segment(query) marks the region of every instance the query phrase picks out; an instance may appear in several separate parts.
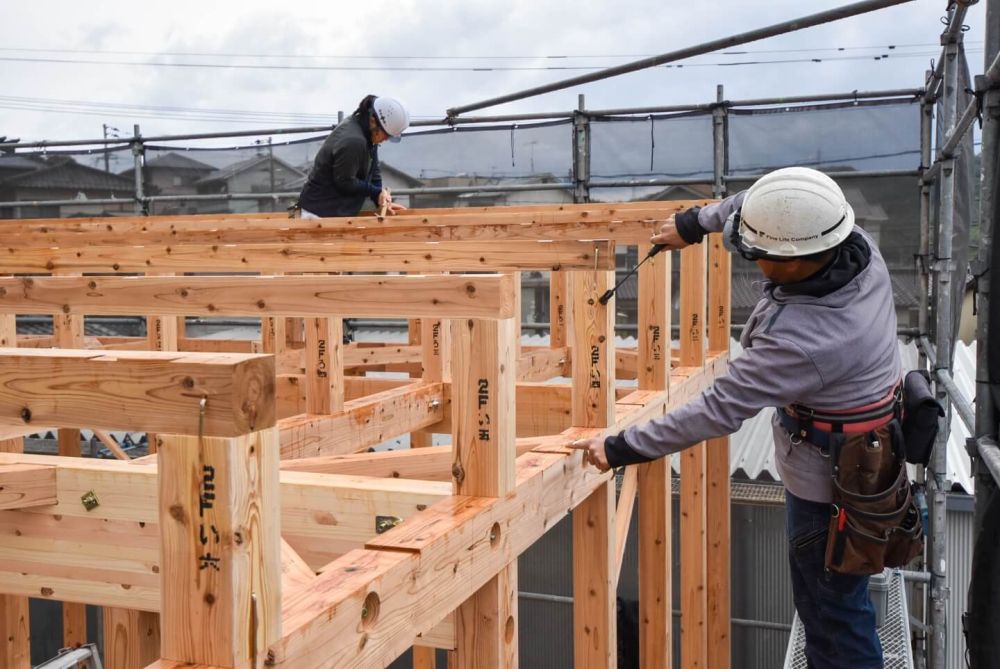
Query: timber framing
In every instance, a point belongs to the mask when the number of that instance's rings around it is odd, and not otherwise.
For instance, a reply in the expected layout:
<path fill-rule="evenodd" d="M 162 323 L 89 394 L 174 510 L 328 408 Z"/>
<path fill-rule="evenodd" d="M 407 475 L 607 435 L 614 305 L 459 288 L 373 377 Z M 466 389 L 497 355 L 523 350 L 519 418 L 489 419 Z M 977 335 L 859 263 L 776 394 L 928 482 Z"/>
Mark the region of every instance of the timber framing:
<path fill-rule="evenodd" d="M 696 201 L 409 211 L 405 216 L 302 220 L 270 215 L 216 215 L 0 222 L 0 320 L 19 314 L 49 314 L 79 321 L 86 315 L 143 315 L 170 328 L 169 337 L 113 338 L 54 338 L 7 335 L 0 357 L 0 432 L 12 439 L 41 428 L 112 430 L 155 432 L 155 455 L 134 462 L 0 452 L 0 630 L 23 645 L 7 653 L 14 669 L 28 669 L 23 597 L 105 606 L 108 669 L 383 667 L 412 646 L 445 648 L 456 667 L 512 667 L 518 663 L 517 557 L 570 513 L 579 553 L 574 564 L 576 664 L 609 668 L 615 664 L 615 596 L 633 504 L 639 505 L 643 666 L 671 666 L 670 477 L 665 461 L 628 469 L 616 510 L 613 477 L 585 464 L 569 444 L 576 439 L 613 434 L 692 400 L 727 369 L 728 275 L 682 257 L 682 333 L 679 352 L 670 352 L 670 257 L 666 253 L 639 270 L 640 340 L 636 349 L 614 350 L 614 304 L 596 300 L 613 282 L 616 244 L 645 244 L 659 222 Z M 701 509 L 682 536 L 682 603 L 701 596 L 699 639 L 687 638 L 684 649 L 729 642 L 721 616 L 729 582 L 704 573 L 708 548 L 727 545 L 728 517 L 722 504 L 706 503 L 701 482 Z M 552 335 L 549 347 L 520 347 L 519 271 L 551 272 Z M 201 340 L 184 335 L 181 316 L 256 316 L 266 325 L 260 340 Z M 342 344 L 342 317 L 412 318 L 410 343 Z M 727 466 L 708 448 L 699 480 L 719 488 Z M 378 453 L 367 449 L 407 433 L 427 447 Z M 684 665 L 728 666 L 728 654 L 714 651 Z M 366 370 L 409 369 L 409 379 L 365 376 Z M 432 433 L 451 434 L 452 446 L 429 446 Z M 710 267 L 723 265 L 713 246 Z"/>

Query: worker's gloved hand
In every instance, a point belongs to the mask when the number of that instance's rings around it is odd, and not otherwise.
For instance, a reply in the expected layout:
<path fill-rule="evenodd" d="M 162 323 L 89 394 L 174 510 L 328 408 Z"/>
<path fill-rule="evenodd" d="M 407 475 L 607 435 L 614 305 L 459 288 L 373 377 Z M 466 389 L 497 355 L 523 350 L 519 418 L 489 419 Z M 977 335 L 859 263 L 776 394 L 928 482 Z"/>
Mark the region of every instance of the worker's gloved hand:
<path fill-rule="evenodd" d="M 386 215 L 393 215 L 406 209 L 406 207 L 400 204 L 393 202 L 391 193 L 388 189 L 384 189 L 379 193 L 378 206 L 380 210 L 384 209 Z"/>
<path fill-rule="evenodd" d="M 676 223 L 676 218 L 681 215 L 679 214 L 670 218 L 660 227 L 660 231 L 649 239 L 652 244 L 663 246 L 665 250 L 675 250 L 682 249 L 690 244 L 679 234 Z"/>
<path fill-rule="evenodd" d="M 674 219 L 677 233 L 687 244 L 696 244 L 701 242 L 707 233 L 705 229 L 699 224 L 699 217 L 700 207 L 694 207 L 686 210 L 675 215 Z"/>

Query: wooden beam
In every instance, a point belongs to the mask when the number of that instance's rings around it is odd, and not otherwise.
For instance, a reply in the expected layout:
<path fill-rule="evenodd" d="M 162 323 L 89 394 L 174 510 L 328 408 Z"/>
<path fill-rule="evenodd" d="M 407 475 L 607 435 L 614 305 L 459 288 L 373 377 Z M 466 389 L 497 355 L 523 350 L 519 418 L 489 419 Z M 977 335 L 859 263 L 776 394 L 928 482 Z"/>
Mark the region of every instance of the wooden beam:
<path fill-rule="evenodd" d="M 565 348 L 570 341 L 567 337 L 570 299 L 568 276 L 564 271 L 552 270 L 550 274 L 549 298 L 550 338 L 550 346 L 554 349 Z"/>
<path fill-rule="evenodd" d="M 681 452 L 681 544 L 680 548 L 681 574 L 681 663 L 687 669 L 705 669 L 708 655 L 707 618 L 707 563 L 706 450 L 704 441 Z M 686 367 L 703 368 L 705 363 L 706 256 L 704 244 L 686 247 L 681 253 L 681 364 Z"/>
<path fill-rule="evenodd" d="M 614 272 L 574 272 L 572 278 L 574 337 L 572 364 L 573 390 L 572 425 L 583 427 L 606 427 L 614 423 L 614 338 L 613 308 L 599 303 L 598 298 L 613 285 Z"/>
<path fill-rule="evenodd" d="M 103 612 L 104 650 L 104 669 L 133 669 L 146 666 L 160 658 L 160 616 L 156 613 L 118 608 L 104 607 Z"/>
<path fill-rule="evenodd" d="M 669 669 L 673 666 L 672 530 L 672 501 L 670 457 L 637 466 L 638 482 L 639 526 L 638 535 L 639 541 L 638 560 L 639 576 L 640 666 L 654 666 Z"/>
<path fill-rule="evenodd" d="M 730 440 L 727 436 L 711 440 L 707 443 L 706 496 L 707 590 L 707 642 L 708 646 L 707 667 L 727 669 L 731 666 L 731 564 Z M 731 256 L 723 246 L 721 233 L 708 236 L 708 262 L 710 270 L 708 280 L 709 318 L 708 327 L 708 351 L 728 354 L 730 339 L 731 289 Z"/>
<path fill-rule="evenodd" d="M 0 631 L 3 635 L 0 647 L 0 666 L 10 669 L 31 669 L 30 644 L 30 624 L 27 598 L 9 595 L 0 595 Z"/>
<path fill-rule="evenodd" d="M 703 206 L 711 200 L 637 202 L 631 206 L 590 204 L 557 208 L 535 206 L 528 208 L 492 207 L 477 211 L 456 210 L 431 214 L 416 210 L 390 217 L 363 216 L 317 219 L 297 219 L 262 217 L 236 219 L 224 216 L 192 218 L 176 217 L 170 220 L 150 216 L 143 221 L 119 220 L 113 217 L 65 221 L 58 223 L 30 220 L 0 223 L 4 244 L 16 245 L 16 235 L 40 237 L 51 243 L 49 235 L 63 235 L 63 242 L 53 246 L 84 246 L 88 241 L 87 234 L 100 233 L 116 239 L 117 243 L 149 245 L 152 234 L 161 233 L 168 244 L 182 244 L 187 238 L 184 233 L 238 233 L 243 244 L 258 239 L 271 242 L 280 237 L 274 233 L 303 232 L 320 237 L 338 232 L 373 231 L 403 228 L 476 228 L 512 225 L 527 227 L 542 227 L 589 222 L 610 223 L 624 221 L 653 223 L 692 206 Z M 251 234 L 258 231 L 266 234 L 260 235 Z"/>
<path fill-rule="evenodd" d="M 285 668 L 313 666 L 324 658 L 337 658 L 333 666 L 382 666 L 411 646 L 414 636 L 432 627 L 515 558 L 608 476 L 597 474 L 593 468 L 583 469 L 578 455 L 568 458 L 562 453 L 531 453 L 518 460 L 518 488 L 506 497 L 494 499 L 449 497 L 368 544 L 369 550 L 356 551 L 341 558 L 321 575 L 315 587 L 285 616 L 284 638 L 270 649 L 273 666 Z M 364 600 L 374 601 L 377 596 L 380 611 L 373 621 L 362 625 L 360 614 Z M 493 530 L 495 541 L 487 540 Z"/>
<path fill-rule="evenodd" d="M 670 457 L 637 466 L 639 509 L 638 550 L 640 626 L 640 665 L 670 669 L 673 663 L 672 571 L 672 506 Z M 670 390 L 671 344 L 671 253 L 660 253 L 639 269 L 639 341 L 637 347 L 637 373 L 639 388 L 643 390 Z M 650 247 L 639 247 L 647 252 Z"/>
<path fill-rule="evenodd" d="M 57 502 L 55 469 L 51 466 L 37 465 L 8 464 L 0 466 L 0 510 L 9 510 L 51 505 Z"/>
<path fill-rule="evenodd" d="M 454 320 L 452 331 L 452 395 L 453 469 L 455 494 L 485 497 L 499 497 L 509 494 L 515 487 L 516 461 L 515 384 L 518 331 L 514 320 L 496 321 L 468 320 Z M 517 608 L 517 576 L 515 563 L 503 568 L 456 610 L 456 663 L 459 668 L 516 666 L 517 654 L 516 616 Z M 492 542 L 499 541 L 499 527 L 489 535 Z"/>
<path fill-rule="evenodd" d="M 17 254 L 0 254 L 0 271 L 12 274 L 43 274 L 53 272 L 121 273 L 176 273 L 204 271 L 281 273 L 293 266 L 296 272 L 370 272 L 374 271 L 441 272 L 548 270 L 555 268 L 567 270 L 614 268 L 613 241 L 562 240 L 558 241 L 504 241 L 484 246 L 477 241 L 402 242 L 326 241 L 322 242 L 264 243 L 231 245 L 205 244 L 170 244 L 94 246 L 51 248 L 19 248 Z"/>
<path fill-rule="evenodd" d="M 16 669 L 31 669 L 29 603 L 28 598 L 15 595 L 0 594 L 0 653 L 0 666 Z M 23 439 L 19 437 L 14 439 L 0 440 L 0 453 L 19 453 L 23 451 Z M 1 326 L 5 317 L 0 317 Z M 8 318 L 13 321 L 13 316 Z"/>
<path fill-rule="evenodd" d="M 57 467 L 62 487 L 57 505 L 16 512 L 0 512 L 0 534 L 6 538 L 0 547 L 0 592 L 156 612 L 160 610 L 159 571 L 161 566 L 156 501 L 156 468 L 109 461 L 92 463 L 48 456 L 20 456 L 33 464 L 39 460 L 63 463 Z M 282 533 L 311 569 L 317 569 L 367 541 L 375 534 L 378 516 L 408 518 L 450 494 L 450 483 L 372 478 L 368 476 L 324 475 L 294 472 L 282 472 Z M 90 492 L 99 505 L 89 512 L 81 504 L 81 495 Z"/>
<path fill-rule="evenodd" d="M 513 315 L 514 303 L 513 280 L 508 275 L 400 276 L 362 275 L 340 276 L 260 276 L 122 277 L 52 277 L 0 278 L 0 313 L 48 314 L 129 315 L 254 316 L 277 315 L 311 317 L 326 317 L 332 314 L 356 317 L 402 317 L 432 316 L 490 318 L 507 318 Z"/>
<path fill-rule="evenodd" d="M 306 413 L 327 415 L 344 411 L 344 391 L 343 320 L 339 318 L 310 318 L 305 321 L 306 337 Z"/>
<path fill-rule="evenodd" d="M 241 437 L 226 438 L 162 435 L 159 453 L 160 523 L 163 558 L 161 570 L 162 622 L 161 656 L 172 661 L 214 664 L 225 667 L 263 667 L 267 647 L 281 636 L 281 568 L 277 430 L 273 428 Z"/>
<path fill-rule="evenodd" d="M 640 390 L 666 390 L 669 386 L 671 339 L 671 255 L 669 251 L 655 256 L 639 268 L 638 340 L 637 351 L 638 356 L 637 375 Z M 652 247 L 640 247 L 647 253 Z"/>
<path fill-rule="evenodd" d="M 463 241 L 490 242 L 523 241 L 591 241 L 595 239 L 614 239 L 617 244 L 645 244 L 656 231 L 667 213 L 657 219 L 598 221 L 578 220 L 574 222 L 528 225 L 516 223 L 494 224 L 486 226 L 453 225 L 417 226 L 327 230 L 323 229 L 282 229 L 246 228 L 231 230 L 191 230 L 185 231 L 154 229 L 126 239 L 116 233 L 99 231 L 77 232 L 28 232 L 5 234 L 0 249 L 10 254 L 12 249 L 47 247 L 78 248 L 89 246 L 180 245 L 227 245 L 349 241 L 386 243 L 391 242 L 454 242 Z"/>
<path fill-rule="evenodd" d="M 532 382 L 537 381 L 545 381 L 557 376 L 565 376 L 570 358 L 569 349 L 565 347 L 559 348 L 539 348 L 531 350 L 527 350 L 520 355 L 518 361 L 518 381 Z"/>
<path fill-rule="evenodd" d="M 2 349 L 0 358 L 0 423 L 8 426 L 29 425 L 158 431 L 176 430 L 197 435 L 200 428 L 206 435 L 231 436 L 253 429 L 274 425 L 274 364 L 271 356 L 231 354 L 223 356 L 208 354 L 145 352 L 101 352 L 41 349 Z M 208 399 L 203 420 L 199 415 L 200 398 Z"/>
<path fill-rule="evenodd" d="M 615 549 L 614 553 L 615 561 L 614 580 L 616 584 L 619 582 L 627 540 L 637 493 L 637 470 L 635 466 L 627 466 L 624 471 L 615 512 Z"/>
<path fill-rule="evenodd" d="M 441 383 L 416 384 L 389 390 L 345 403 L 343 412 L 330 416 L 305 414 L 280 420 L 278 424 L 281 435 L 281 458 L 286 459 L 352 453 L 380 443 L 390 438 L 437 424 L 446 417 L 445 407 L 448 399 Z"/>
<path fill-rule="evenodd" d="M 580 667 L 613 667 L 616 661 L 617 650 L 615 607 L 616 603 L 615 522 L 613 481 L 601 486 L 573 512 L 574 664 Z M 573 306 L 573 348 L 572 425 L 585 428 L 606 428 L 615 424 L 615 369 L 613 308 L 599 303 L 598 298 L 614 284 L 614 272 L 575 272 L 571 279 Z"/>
<path fill-rule="evenodd" d="M 617 666 L 616 583 L 614 507 L 615 488 L 613 480 L 598 487 L 573 513 L 574 633 L 574 667 L 613 667 Z"/>

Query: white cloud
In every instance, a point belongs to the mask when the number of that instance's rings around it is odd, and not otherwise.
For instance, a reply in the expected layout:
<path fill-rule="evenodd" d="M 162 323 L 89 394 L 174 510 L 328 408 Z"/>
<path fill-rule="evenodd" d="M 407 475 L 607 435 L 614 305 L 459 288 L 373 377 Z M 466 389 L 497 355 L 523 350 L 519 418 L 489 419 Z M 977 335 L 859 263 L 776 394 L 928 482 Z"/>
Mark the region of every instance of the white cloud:
<path fill-rule="evenodd" d="M 118 51 L 282 54 L 304 56 L 533 56 L 531 60 L 382 60 L 176 58 L 172 60 L 316 65 L 477 66 L 611 65 L 627 61 L 612 54 L 645 55 L 664 52 L 802 15 L 841 5 L 845 0 L 721 0 L 699 3 L 645 0 L 582 3 L 553 0 L 471 1 L 459 3 L 401 0 L 388 4 L 365 2 L 300 2 L 284 5 L 258 0 L 227 2 L 179 0 L 170 3 L 107 1 L 98 4 L 57 0 L 5 6 L 5 47 Z M 364 93 L 393 94 L 406 102 L 415 116 L 440 117 L 447 108 L 580 74 L 576 71 L 443 72 L 439 71 L 322 71 L 177 68 L 5 61 L 0 68 L 0 96 L 323 115 L 352 110 Z M 758 51 L 905 44 L 927 46 L 890 51 L 888 60 L 874 60 L 875 51 L 846 51 L 838 55 L 866 54 L 867 59 L 728 67 L 696 67 L 696 63 L 832 56 L 838 53 L 753 53 L 743 57 L 712 55 L 694 59 L 686 68 L 658 68 L 526 100 L 477 113 L 566 110 L 575 106 L 577 93 L 586 93 L 589 108 L 600 108 L 704 102 L 714 99 L 716 83 L 724 83 L 729 99 L 919 86 L 937 43 L 945 1 L 919 1 L 738 48 Z M 139 122 L 145 134 L 248 129 L 253 125 L 136 117 L 126 114 L 77 115 L 29 109 L 12 109 L 0 99 L 0 133 L 27 139 L 67 139 L 99 136 L 104 121 L 124 130 Z M 71 60 L 148 60 L 150 56 L 3 51 L 0 57 L 57 58 Z M 966 40 L 980 44 L 984 33 L 983 2 L 970 9 Z M 548 56 L 601 56 L 585 60 L 548 58 Z M 973 52 L 969 60 L 980 69 L 982 56 Z M 928 54 L 903 58 L 902 51 Z"/>

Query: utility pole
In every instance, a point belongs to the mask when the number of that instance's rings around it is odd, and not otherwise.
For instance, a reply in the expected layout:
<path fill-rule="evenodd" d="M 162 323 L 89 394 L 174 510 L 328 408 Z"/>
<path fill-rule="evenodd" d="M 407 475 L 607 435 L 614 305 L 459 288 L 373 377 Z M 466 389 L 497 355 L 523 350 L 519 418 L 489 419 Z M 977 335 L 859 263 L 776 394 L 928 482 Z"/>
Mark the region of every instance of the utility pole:
<path fill-rule="evenodd" d="M 103 137 L 106 141 L 110 137 L 117 138 L 120 131 L 116 128 L 107 124 L 102 124 Z M 104 155 L 105 171 L 110 173 L 110 159 L 109 161 L 110 154 L 107 141 L 104 142 Z"/>

